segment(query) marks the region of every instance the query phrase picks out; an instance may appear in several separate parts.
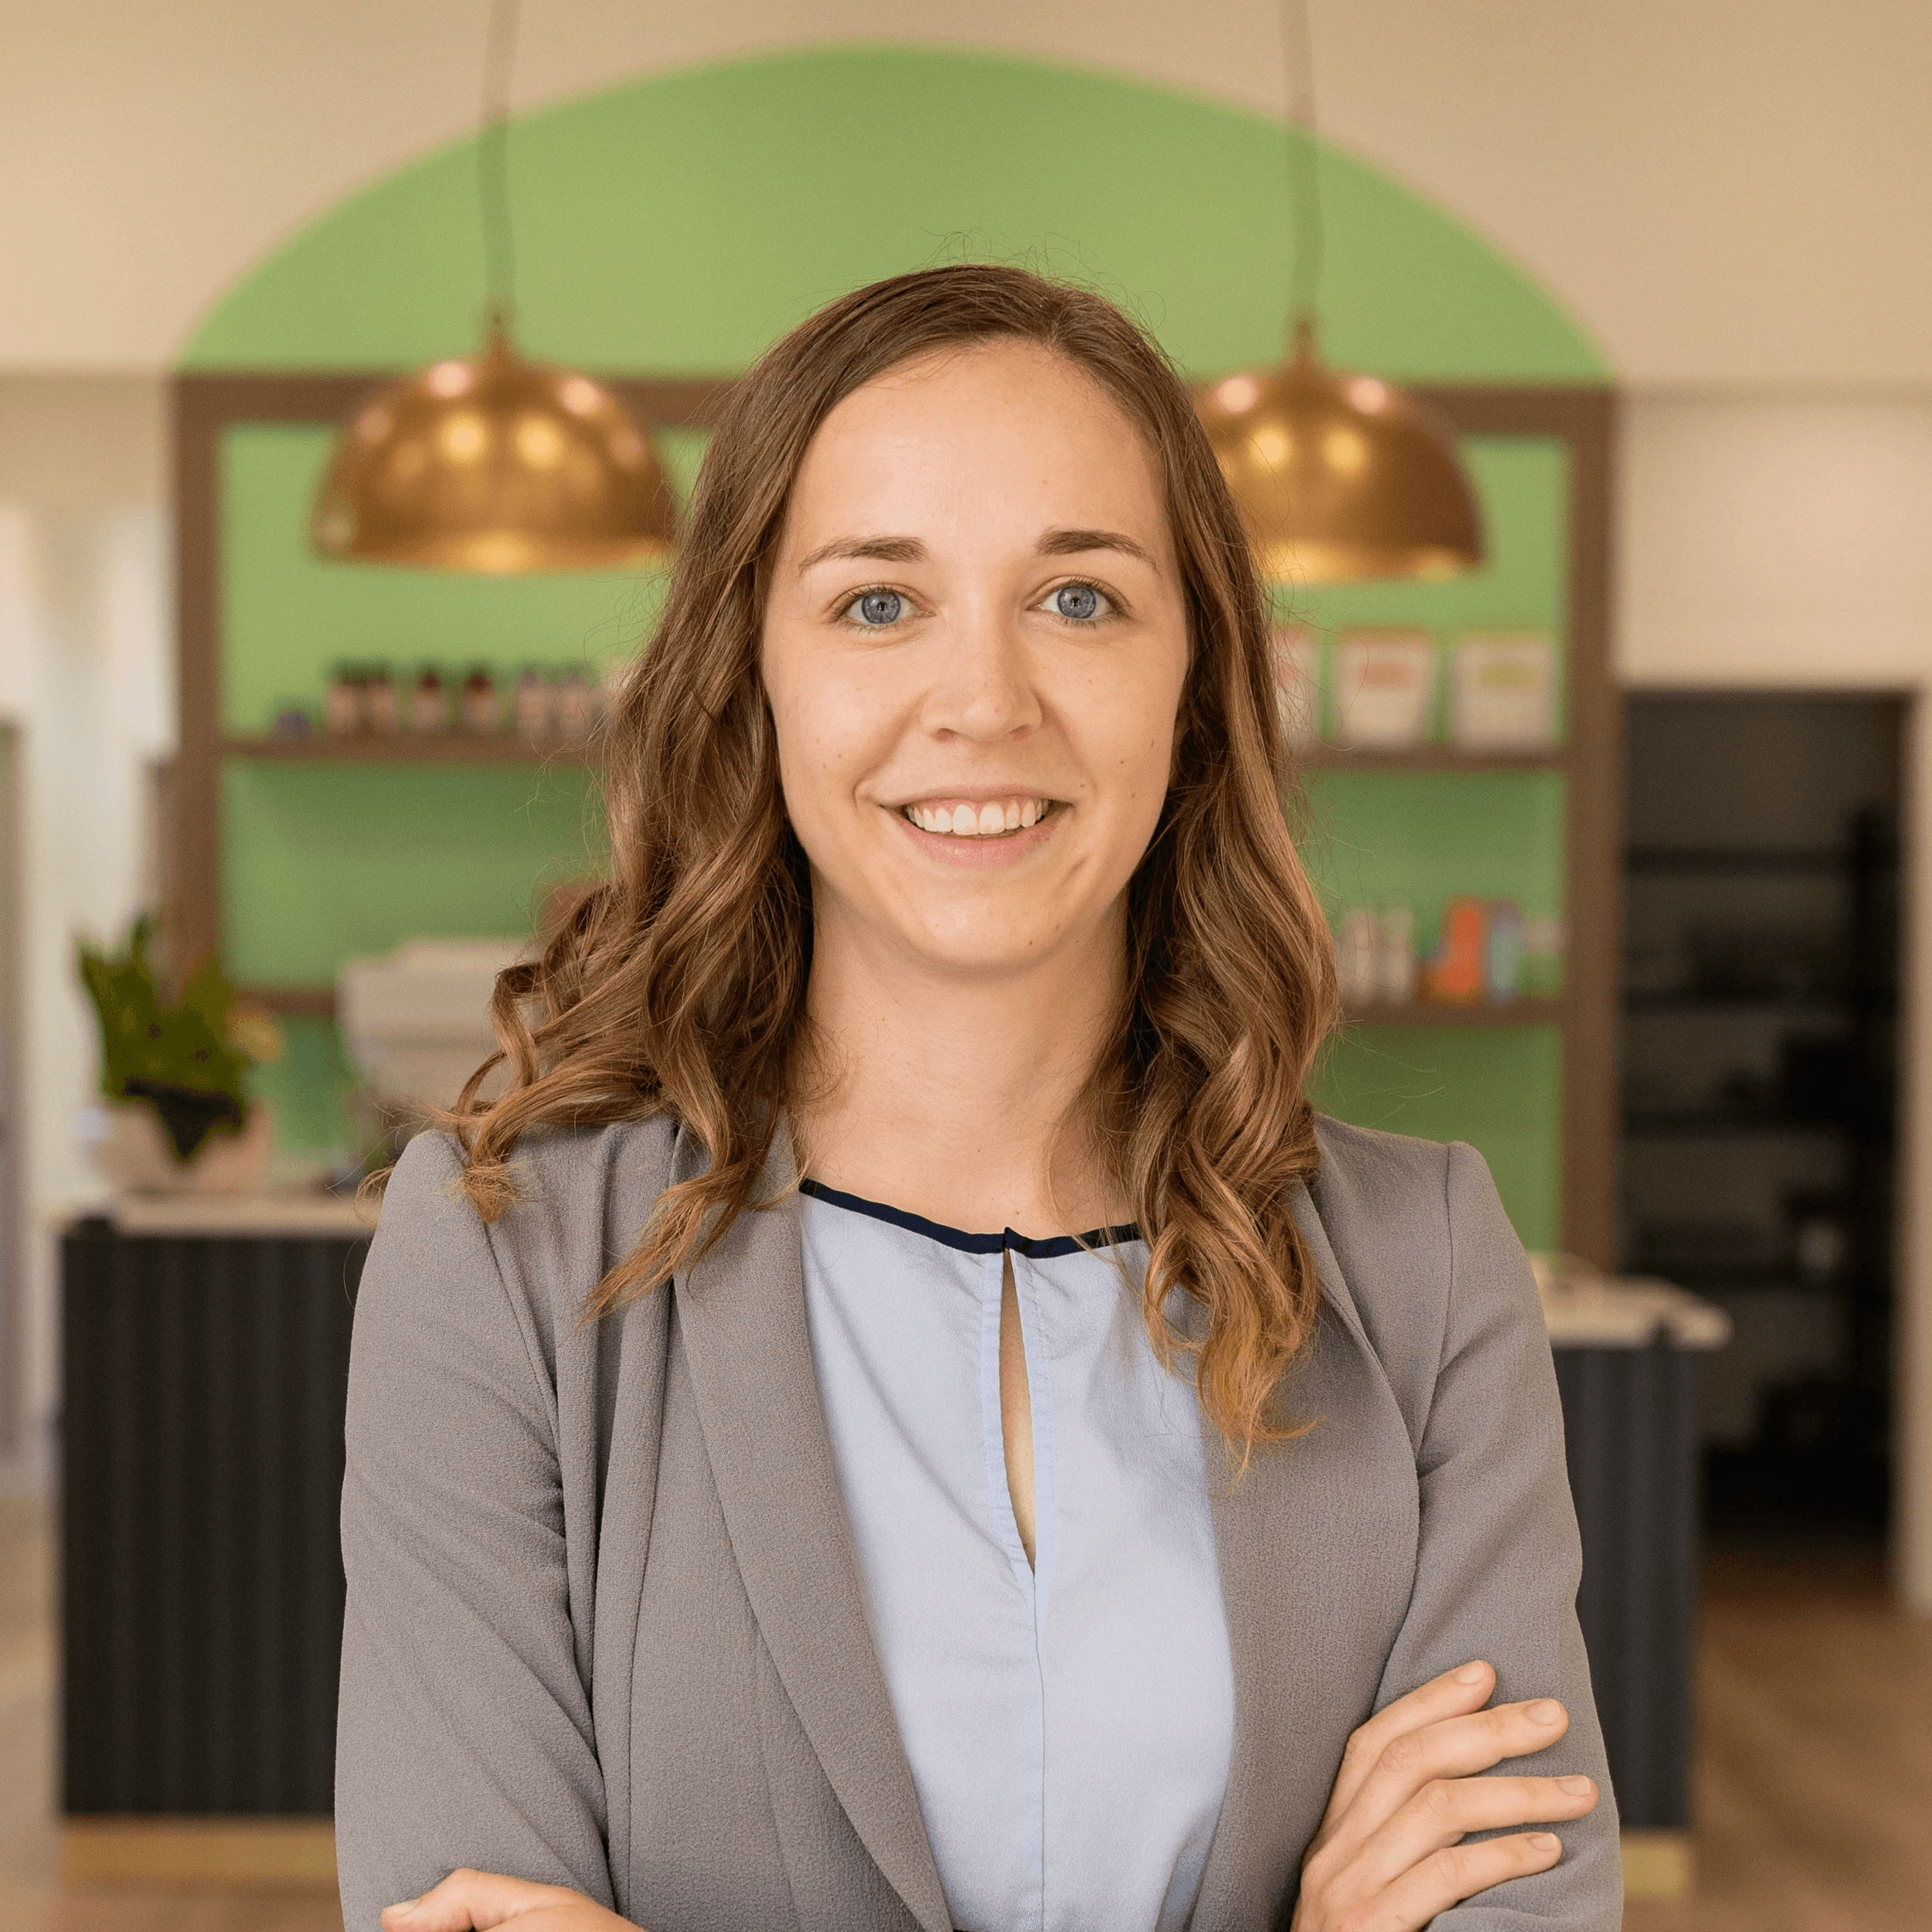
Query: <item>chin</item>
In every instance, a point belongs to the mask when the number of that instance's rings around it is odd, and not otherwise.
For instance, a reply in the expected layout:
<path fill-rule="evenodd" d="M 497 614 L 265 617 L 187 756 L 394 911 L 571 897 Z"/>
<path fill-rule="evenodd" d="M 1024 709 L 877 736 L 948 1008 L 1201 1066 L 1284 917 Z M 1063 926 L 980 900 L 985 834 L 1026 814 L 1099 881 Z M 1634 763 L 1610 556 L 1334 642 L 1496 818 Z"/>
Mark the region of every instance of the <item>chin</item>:
<path fill-rule="evenodd" d="M 910 948 L 931 971 L 976 978 L 991 978 L 1022 973 L 1039 964 L 1065 942 L 1069 931 L 1063 920 L 1015 920 L 1009 909 L 988 903 L 975 908 L 971 918 L 959 918 L 957 908 L 948 909 L 949 915 L 915 927 L 904 935 Z"/>

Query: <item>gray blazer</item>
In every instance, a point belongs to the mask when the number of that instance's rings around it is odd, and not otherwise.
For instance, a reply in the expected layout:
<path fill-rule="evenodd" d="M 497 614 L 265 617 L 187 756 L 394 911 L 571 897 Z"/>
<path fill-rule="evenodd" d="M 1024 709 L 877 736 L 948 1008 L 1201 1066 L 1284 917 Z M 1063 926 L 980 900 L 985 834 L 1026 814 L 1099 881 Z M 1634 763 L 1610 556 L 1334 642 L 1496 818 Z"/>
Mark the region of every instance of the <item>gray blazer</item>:
<path fill-rule="evenodd" d="M 639 1232 L 658 1193 L 703 1157 L 662 1120 L 532 1138 L 521 1158 L 527 1199 L 487 1227 L 455 1189 L 458 1155 L 440 1135 L 413 1141 L 393 1179 L 359 1294 L 352 1354 L 342 1526 L 348 1590 L 338 1739 L 337 1848 L 346 1932 L 376 1932 L 378 1911 L 464 1865 L 575 1886 L 652 1932 L 946 1932 L 951 1923 L 872 1642 L 810 1355 L 790 1158 L 775 1155 L 765 1198 L 689 1276 L 592 1326 L 580 1320 L 586 1294 Z M 1231 1775 L 1192 1920 L 1199 1932 L 1254 1932 L 1284 1924 L 1349 1732 L 1395 1696 L 1475 1655 L 1496 1665 L 1502 1699 L 1556 1695 L 1573 1713 L 1568 1738 L 1527 1768 L 1592 1774 L 1605 1794 L 1591 1818 L 1566 1827 L 1559 1867 L 1492 1889 L 1435 1922 L 1465 1932 L 1536 1927 L 1609 1932 L 1621 1917 L 1618 1835 L 1574 1605 L 1580 1564 L 1552 1362 L 1527 1266 L 1479 1155 L 1324 1121 L 1321 1177 L 1296 1206 L 1325 1289 L 1325 1317 L 1291 1395 L 1312 1431 L 1266 1451 L 1212 1504 L 1236 1688 Z"/>

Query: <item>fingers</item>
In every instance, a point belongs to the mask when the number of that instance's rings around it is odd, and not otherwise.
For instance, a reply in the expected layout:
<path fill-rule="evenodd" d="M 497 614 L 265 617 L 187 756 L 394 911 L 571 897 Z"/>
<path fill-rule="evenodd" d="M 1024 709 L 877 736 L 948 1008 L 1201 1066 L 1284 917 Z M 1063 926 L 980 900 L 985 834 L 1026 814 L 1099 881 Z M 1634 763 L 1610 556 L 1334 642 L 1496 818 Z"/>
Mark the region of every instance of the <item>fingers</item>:
<path fill-rule="evenodd" d="M 1351 1923 L 1359 1932 L 1420 1932 L 1437 1915 L 1476 1893 L 1506 1880 L 1548 1869 L 1561 1859 L 1561 1843 L 1553 1832 L 1534 1832 L 1452 1847 L 1436 1852 L 1385 1888 Z"/>
<path fill-rule="evenodd" d="M 1445 1672 L 1390 1703 L 1352 1733 L 1332 1794 L 1325 1821 L 1346 1810 L 1384 1750 L 1399 1736 L 1422 1729 L 1439 1721 L 1481 1709 L 1495 1689 L 1495 1672 L 1488 1664 L 1476 1659 Z"/>
<path fill-rule="evenodd" d="M 585 1903 L 583 1895 L 569 1889 L 465 1869 L 459 1869 L 418 1899 L 389 1906 L 380 1914 L 385 1932 L 485 1932 L 524 1913 L 550 1906 Z"/>
<path fill-rule="evenodd" d="M 1349 1867 L 1345 1888 L 1355 1896 L 1389 1886 L 1437 1852 L 1456 1845 L 1466 1834 L 1568 1821 L 1584 1815 L 1595 1807 L 1599 1794 L 1594 1781 L 1580 1774 L 1553 1777 L 1478 1777 L 1427 1784 L 1361 1845 Z"/>
<path fill-rule="evenodd" d="M 1561 1740 L 1570 1724 L 1567 1710 L 1555 1699 L 1538 1699 L 1446 1718 L 1393 1737 L 1367 1768 L 1344 1815 L 1337 1818 L 1332 1835 L 1337 1849 L 1346 1854 L 1387 1821 L 1423 1787 L 1436 1781 L 1467 1778 L 1509 1758 L 1532 1756 Z"/>

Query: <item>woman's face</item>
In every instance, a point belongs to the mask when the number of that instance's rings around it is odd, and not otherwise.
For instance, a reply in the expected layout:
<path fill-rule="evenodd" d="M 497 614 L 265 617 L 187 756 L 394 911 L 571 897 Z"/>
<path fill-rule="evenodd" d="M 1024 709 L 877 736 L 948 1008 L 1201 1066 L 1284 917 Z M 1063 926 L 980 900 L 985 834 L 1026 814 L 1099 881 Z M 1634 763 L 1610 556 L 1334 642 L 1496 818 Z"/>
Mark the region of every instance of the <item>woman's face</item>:
<path fill-rule="evenodd" d="M 1165 794 L 1188 655 L 1182 596 L 1155 457 L 1135 426 L 1077 366 L 1034 345 L 1012 341 L 947 352 L 904 364 L 845 397 L 817 431 L 798 476 L 770 583 L 763 640 L 763 670 L 776 723 L 785 806 L 814 871 L 815 913 L 821 928 L 909 964 L 978 975 L 1025 967 L 1118 930 L 1122 894 L 1155 830 Z"/>

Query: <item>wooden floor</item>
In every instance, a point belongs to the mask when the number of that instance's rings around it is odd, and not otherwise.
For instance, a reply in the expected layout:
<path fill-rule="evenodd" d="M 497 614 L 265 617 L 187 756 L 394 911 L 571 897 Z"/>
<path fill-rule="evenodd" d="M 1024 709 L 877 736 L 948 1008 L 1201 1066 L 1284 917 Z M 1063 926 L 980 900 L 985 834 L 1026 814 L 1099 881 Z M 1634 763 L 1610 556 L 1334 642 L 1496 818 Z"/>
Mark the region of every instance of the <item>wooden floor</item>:
<path fill-rule="evenodd" d="M 1890 1607 L 1875 1561 L 1858 1556 L 1818 1551 L 1804 1559 L 1728 1555 L 1713 1562 L 1702 1628 L 1696 1892 L 1681 1902 L 1631 1903 L 1628 1932 L 1918 1932 L 1932 1926 L 1932 1623 L 1907 1620 Z M 334 1896 L 326 1890 L 63 1889 L 58 1882 L 53 1815 L 51 1568 L 43 1510 L 29 1499 L 0 1495 L 0 1927 L 5 1932 L 342 1932 Z"/>

